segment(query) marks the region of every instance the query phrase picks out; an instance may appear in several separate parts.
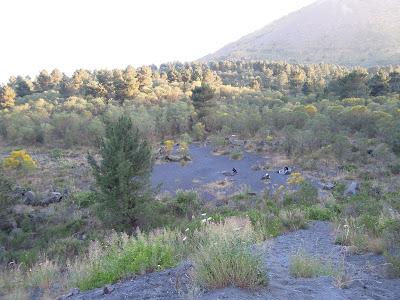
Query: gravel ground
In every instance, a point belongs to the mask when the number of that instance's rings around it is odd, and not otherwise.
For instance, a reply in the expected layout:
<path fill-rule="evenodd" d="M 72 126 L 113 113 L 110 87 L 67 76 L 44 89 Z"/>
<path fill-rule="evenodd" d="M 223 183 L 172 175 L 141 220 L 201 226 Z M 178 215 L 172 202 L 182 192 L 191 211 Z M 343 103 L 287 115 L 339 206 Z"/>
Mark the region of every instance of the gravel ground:
<path fill-rule="evenodd" d="M 333 244 L 333 240 L 331 224 L 327 222 L 314 222 L 307 229 L 287 233 L 264 243 L 258 250 L 264 257 L 265 265 L 268 271 L 269 283 L 268 288 L 255 292 L 249 292 L 234 288 L 229 288 L 206 292 L 201 292 L 193 288 L 190 283 L 190 263 L 185 263 L 178 267 L 161 272 L 144 275 L 132 280 L 119 283 L 113 285 L 114 290 L 109 294 L 104 295 L 103 289 L 98 289 L 67 298 L 70 299 L 166 299 L 170 300 L 181 299 L 201 299 L 205 300 L 220 299 L 294 299 L 400 299 L 400 279 L 387 279 L 384 270 L 384 256 L 370 254 L 360 255 L 354 255 L 347 252 L 345 248 Z M 314 257 L 318 257 L 338 268 L 343 265 L 350 281 L 346 289 L 336 288 L 333 277 L 322 277 L 307 279 L 296 279 L 289 274 L 289 257 L 299 251 L 303 251 Z"/>
<path fill-rule="evenodd" d="M 211 145 L 192 144 L 189 151 L 192 161 L 184 165 L 177 162 L 172 162 L 160 164 L 156 164 L 153 168 L 151 180 L 154 187 L 161 185 L 160 191 L 174 194 L 178 189 L 189 190 L 193 189 L 198 191 L 201 195 L 202 199 L 212 200 L 216 197 L 204 187 L 211 183 L 226 180 L 233 183 L 219 189 L 219 193 L 223 193 L 227 196 L 231 195 L 239 191 L 245 186 L 250 188 L 254 192 L 260 193 L 267 189 L 272 190 L 282 185 L 286 185 L 287 176 L 275 173 L 276 170 L 253 170 L 254 165 L 255 166 L 268 164 L 269 159 L 258 154 L 243 152 L 243 157 L 239 160 L 232 160 L 229 155 L 213 155 Z M 232 168 L 237 168 L 238 174 L 234 176 L 224 176 L 223 171 L 231 172 Z M 260 178 L 268 171 L 272 179 L 265 181 Z"/>

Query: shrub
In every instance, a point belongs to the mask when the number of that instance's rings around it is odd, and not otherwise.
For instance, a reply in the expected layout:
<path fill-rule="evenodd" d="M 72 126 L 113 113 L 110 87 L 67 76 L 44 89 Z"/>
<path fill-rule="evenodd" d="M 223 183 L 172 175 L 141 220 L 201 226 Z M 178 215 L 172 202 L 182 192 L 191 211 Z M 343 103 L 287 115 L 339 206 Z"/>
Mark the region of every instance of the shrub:
<path fill-rule="evenodd" d="M 297 185 L 302 184 L 305 180 L 301 173 L 295 172 L 291 174 L 290 173 L 289 179 L 288 177 L 287 183 L 291 185 Z"/>
<path fill-rule="evenodd" d="M 300 187 L 301 188 L 294 192 L 285 195 L 284 203 L 285 205 L 296 204 L 310 205 L 314 204 L 318 202 L 318 191 L 311 183 L 307 182 L 303 182 L 300 186 Z"/>
<path fill-rule="evenodd" d="M 392 275 L 396 277 L 400 277 L 400 220 L 393 220 L 387 224 L 384 230 L 383 235 L 386 250 L 385 251 L 385 255 L 390 265 L 389 271 Z"/>
<path fill-rule="evenodd" d="M 40 262 L 33 266 L 29 271 L 27 275 L 28 281 L 27 283 L 29 287 L 35 287 L 48 288 L 50 285 L 51 281 L 52 281 L 59 270 L 59 268 L 56 263 L 53 262 L 46 259 L 42 262 Z"/>
<path fill-rule="evenodd" d="M 188 154 L 188 150 L 189 148 L 187 142 L 183 141 L 178 145 L 180 145 L 179 148 L 179 152 L 182 157 L 186 157 Z"/>
<path fill-rule="evenodd" d="M 310 115 L 315 115 L 318 111 L 318 110 L 314 105 L 310 104 L 305 106 L 305 111 Z"/>
<path fill-rule="evenodd" d="M 326 263 L 319 259 L 314 258 L 303 252 L 300 252 L 290 258 L 289 266 L 290 272 L 294 277 L 299 278 L 309 278 L 321 276 L 331 276 L 335 274 L 331 265 Z"/>
<path fill-rule="evenodd" d="M 81 208 L 85 208 L 93 205 L 94 204 L 95 204 L 96 199 L 96 195 L 94 192 L 86 191 L 80 191 L 72 194 L 70 200 L 79 207 Z"/>
<path fill-rule="evenodd" d="M 384 250 L 384 244 L 381 238 L 372 234 L 368 234 L 368 231 L 365 226 L 360 219 L 350 217 L 342 219 L 342 224 L 339 224 L 336 231 L 336 239 L 335 243 L 347 246 L 351 246 L 353 252 L 357 253 L 361 253 L 371 251 L 377 254 L 382 254 Z"/>
<path fill-rule="evenodd" d="M 62 158 L 64 155 L 63 151 L 60 149 L 52 149 L 49 153 L 49 157 L 56 160 Z"/>
<path fill-rule="evenodd" d="M 36 168 L 36 163 L 28 153 L 24 150 L 14 150 L 16 151 L 12 151 L 10 155 L 3 160 L 3 164 L 5 168 L 16 169 L 22 169 L 27 170 Z"/>
<path fill-rule="evenodd" d="M 331 210 L 329 208 L 325 208 L 318 206 L 311 206 L 311 207 L 307 209 L 307 219 L 314 220 L 328 221 L 332 220 L 335 216 L 335 213 Z"/>
<path fill-rule="evenodd" d="M 194 139 L 198 141 L 199 141 L 203 140 L 205 133 L 205 127 L 203 123 L 197 122 L 193 127 L 193 131 Z"/>
<path fill-rule="evenodd" d="M 196 211 L 200 209 L 200 205 L 198 193 L 194 191 L 188 191 L 178 190 L 176 193 L 176 197 L 172 199 L 172 200 L 169 204 L 176 215 L 189 217 L 193 215 Z"/>
<path fill-rule="evenodd" d="M 299 229 L 303 229 L 307 227 L 307 223 L 306 221 L 304 212 L 298 208 L 294 208 L 290 209 L 286 209 L 281 211 L 280 210 L 279 217 L 282 223 L 285 228 L 291 231 L 294 231 Z"/>
<path fill-rule="evenodd" d="M 243 219 L 232 218 L 225 220 L 224 224 L 210 224 L 202 231 L 196 232 L 193 238 L 201 241 L 196 248 L 197 250 L 194 255 L 195 271 L 194 277 L 196 282 L 201 286 L 209 289 L 233 286 L 242 288 L 255 289 L 266 285 L 267 281 L 266 273 L 262 266 L 263 266 L 261 257 L 251 252 L 250 247 L 254 240 L 255 234 L 250 223 Z"/>
<path fill-rule="evenodd" d="M 196 268 L 195 279 L 202 287 L 211 289 L 222 288 L 230 286 L 252 289 L 265 286 L 267 281 L 265 272 L 262 268 L 262 258 L 251 253 L 248 246 L 242 244 L 240 240 L 222 240 L 222 241 L 200 248 L 198 253 L 194 259 Z"/>
<path fill-rule="evenodd" d="M 396 163 L 396 164 L 389 165 L 389 168 L 392 173 L 392 174 L 396 175 L 400 174 L 400 163 Z"/>
<path fill-rule="evenodd" d="M 269 239 L 269 238 L 278 236 L 282 231 L 282 225 L 281 220 L 277 217 L 273 215 L 262 212 L 258 210 L 252 210 L 248 212 L 248 216 L 253 226 L 253 227 L 257 234 L 263 240 Z"/>
<path fill-rule="evenodd" d="M 241 151 L 235 151 L 231 153 L 230 158 L 234 160 L 241 160 L 243 156 L 243 152 Z"/>
<path fill-rule="evenodd" d="M 70 264 L 69 270 L 71 277 L 72 284 L 77 286 L 83 290 L 87 290 L 102 286 L 109 283 L 113 283 L 128 275 L 141 274 L 171 267 L 177 263 L 179 258 L 178 245 L 182 240 L 178 234 L 174 232 L 168 232 L 164 230 L 147 235 L 140 233 L 135 237 L 130 237 L 125 234 L 113 234 L 104 245 L 94 242 L 89 248 L 89 254 L 73 264 Z"/>
<path fill-rule="evenodd" d="M 175 143 L 173 140 L 166 140 L 165 142 L 164 140 L 164 144 L 168 153 L 172 152 L 173 148 L 173 147 Z"/>

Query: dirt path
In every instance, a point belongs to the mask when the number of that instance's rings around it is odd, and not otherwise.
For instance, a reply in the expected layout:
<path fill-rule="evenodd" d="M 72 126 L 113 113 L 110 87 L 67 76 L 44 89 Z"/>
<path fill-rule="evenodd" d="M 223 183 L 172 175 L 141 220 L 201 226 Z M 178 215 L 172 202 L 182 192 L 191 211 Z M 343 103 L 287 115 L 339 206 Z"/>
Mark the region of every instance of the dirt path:
<path fill-rule="evenodd" d="M 324 222 L 315 222 L 305 230 L 301 230 L 284 234 L 272 240 L 265 242 L 259 250 L 265 257 L 265 265 L 268 270 L 269 284 L 267 289 L 252 293 L 233 288 L 228 288 L 201 294 L 195 292 L 190 286 L 188 272 L 190 265 L 186 264 L 174 269 L 139 277 L 135 280 L 116 284 L 115 289 L 110 295 L 103 295 L 101 289 L 82 294 L 72 299 L 192 299 L 203 299 L 207 300 L 216 299 L 313 299 L 400 299 L 400 279 L 386 279 L 384 272 L 384 257 L 372 254 L 358 255 L 352 255 L 345 252 L 343 247 L 332 244 L 333 240 L 331 224 Z M 336 268 L 344 265 L 350 281 L 348 288 L 344 289 L 336 288 L 333 277 L 321 277 L 309 279 L 296 279 L 289 274 L 289 257 L 299 251 L 303 251 L 314 257 L 318 257 L 330 263 Z"/>

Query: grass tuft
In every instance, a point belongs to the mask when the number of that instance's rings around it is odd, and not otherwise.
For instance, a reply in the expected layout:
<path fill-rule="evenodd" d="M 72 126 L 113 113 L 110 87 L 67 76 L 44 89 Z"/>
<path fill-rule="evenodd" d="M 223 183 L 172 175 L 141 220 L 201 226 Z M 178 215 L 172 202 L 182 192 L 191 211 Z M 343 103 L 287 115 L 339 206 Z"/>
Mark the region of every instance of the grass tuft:
<path fill-rule="evenodd" d="M 290 258 L 290 272 L 294 277 L 299 278 L 309 278 L 323 276 L 331 276 L 336 275 L 331 265 L 326 263 L 319 259 L 314 258 L 303 252 L 300 252 Z"/>

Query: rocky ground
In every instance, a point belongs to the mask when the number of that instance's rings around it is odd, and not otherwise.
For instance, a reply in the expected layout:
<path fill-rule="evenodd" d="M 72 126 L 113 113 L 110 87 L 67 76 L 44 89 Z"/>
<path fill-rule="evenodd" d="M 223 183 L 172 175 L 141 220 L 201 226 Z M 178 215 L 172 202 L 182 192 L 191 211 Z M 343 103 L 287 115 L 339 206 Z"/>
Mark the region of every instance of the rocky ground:
<path fill-rule="evenodd" d="M 287 233 L 266 242 L 258 248 L 264 258 L 265 266 L 268 271 L 269 283 L 266 289 L 255 292 L 249 292 L 232 287 L 213 291 L 201 291 L 193 286 L 190 281 L 190 271 L 192 267 L 188 262 L 176 268 L 142 276 L 110 286 L 105 289 L 99 289 L 70 296 L 66 299 L 169 299 L 202 299 L 206 300 L 219 299 L 369 299 L 400 299 L 400 279 L 389 279 L 385 273 L 385 264 L 383 256 L 370 254 L 358 255 L 353 254 L 344 247 L 333 244 L 333 229 L 331 224 L 326 222 L 314 222 L 307 229 Z M 294 278 L 289 271 L 289 258 L 300 251 L 304 251 L 313 257 L 317 257 L 332 265 L 337 271 L 343 268 L 346 281 L 346 288 L 339 288 L 335 278 L 326 276 L 308 279 Z"/>

